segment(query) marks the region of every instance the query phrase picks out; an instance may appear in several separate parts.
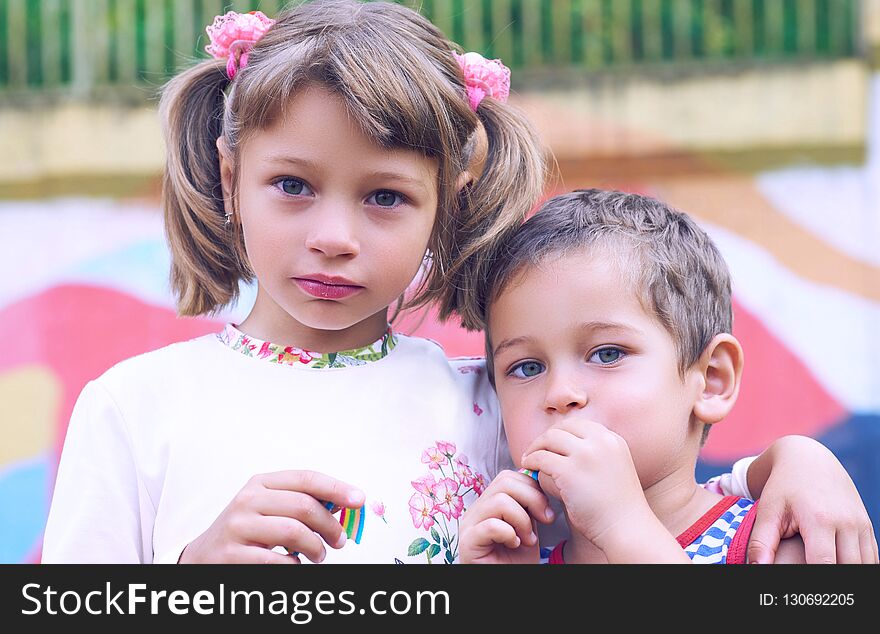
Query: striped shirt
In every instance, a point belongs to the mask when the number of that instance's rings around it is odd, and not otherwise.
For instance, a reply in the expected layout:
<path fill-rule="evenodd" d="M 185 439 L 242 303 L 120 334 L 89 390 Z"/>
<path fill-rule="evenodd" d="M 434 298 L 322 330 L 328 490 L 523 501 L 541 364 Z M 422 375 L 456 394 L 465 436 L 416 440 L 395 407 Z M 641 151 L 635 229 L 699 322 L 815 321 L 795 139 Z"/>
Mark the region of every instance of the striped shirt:
<path fill-rule="evenodd" d="M 736 496 L 726 496 L 676 538 L 678 542 L 694 563 L 705 564 L 746 564 L 746 552 L 748 540 L 753 524 L 758 502 Z M 541 563 L 564 564 L 563 552 L 565 541 L 552 548 L 541 548 Z"/>

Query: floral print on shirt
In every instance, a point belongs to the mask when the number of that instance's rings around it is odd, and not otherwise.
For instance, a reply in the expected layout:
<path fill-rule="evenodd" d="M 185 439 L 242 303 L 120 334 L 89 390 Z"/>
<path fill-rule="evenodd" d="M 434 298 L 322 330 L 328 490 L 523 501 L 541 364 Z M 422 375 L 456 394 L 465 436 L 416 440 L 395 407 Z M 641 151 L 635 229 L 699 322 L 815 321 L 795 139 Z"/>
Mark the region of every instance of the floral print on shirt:
<path fill-rule="evenodd" d="M 385 358 L 397 344 L 397 337 L 389 326 L 384 336 L 379 340 L 368 346 L 352 350 L 329 353 L 318 353 L 291 346 L 283 346 L 260 340 L 244 334 L 231 324 L 227 325 L 217 336 L 219 340 L 233 350 L 238 351 L 247 356 L 266 360 L 272 363 L 294 366 L 302 366 L 314 369 L 330 369 L 364 365 Z"/>
<path fill-rule="evenodd" d="M 457 448 L 453 442 L 437 441 L 434 446 L 427 448 L 420 459 L 429 468 L 429 474 L 410 483 L 416 491 L 409 500 L 409 508 L 414 526 L 425 530 L 428 536 L 415 539 L 408 547 L 408 557 L 423 556 L 432 564 L 435 557 L 441 556 L 440 561 L 452 564 L 458 557 L 457 535 L 461 516 L 465 510 L 464 497 L 472 492 L 479 496 L 486 487 L 485 477 L 471 468 L 465 455 L 455 456 Z M 431 471 L 437 471 L 436 477 Z"/>

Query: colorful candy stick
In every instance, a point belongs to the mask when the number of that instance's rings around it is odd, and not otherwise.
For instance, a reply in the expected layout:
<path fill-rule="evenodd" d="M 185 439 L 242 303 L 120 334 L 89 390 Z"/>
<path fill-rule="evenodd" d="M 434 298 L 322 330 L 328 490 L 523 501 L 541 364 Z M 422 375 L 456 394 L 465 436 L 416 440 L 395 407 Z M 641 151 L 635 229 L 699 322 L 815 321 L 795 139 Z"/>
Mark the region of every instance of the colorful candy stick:
<path fill-rule="evenodd" d="M 528 476 L 538 482 L 538 478 L 539 472 L 524 468 L 520 468 L 518 472 Z"/>

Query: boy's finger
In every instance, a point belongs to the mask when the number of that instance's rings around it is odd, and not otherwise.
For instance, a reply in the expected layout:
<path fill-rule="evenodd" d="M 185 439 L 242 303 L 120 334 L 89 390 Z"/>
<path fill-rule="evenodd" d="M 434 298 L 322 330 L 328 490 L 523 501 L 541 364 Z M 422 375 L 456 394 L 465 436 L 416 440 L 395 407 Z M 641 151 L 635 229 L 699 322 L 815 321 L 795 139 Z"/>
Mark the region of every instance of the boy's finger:
<path fill-rule="evenodd" d="M 524 454 L 521 461 L 521 465 L 525 468 L 535 471 L 541 472 L 547 476 L 552 477 L 559 472 L 563 465 L 565 457 L 551 451 L 544 449 L 540 449 Z"/>
<path fill-rule="evenodd" d="M 359 508 L 365 504 L 365 495 L 359 488 L 319 472 L 304 470 L 295 470 L 270 473 L 259 477 L 264 487 L 271 489 L 294 491 L 308 494 L 320 500 L 331 502 L 341 507 L 352 508 Z"/>
<path fill-rule="evenodd" d="M 536 542 L 537 537 L 534 531 L 533 522 L 532 518 L 528 511 L 515 499 L 507 495 L 498 495 L 493 502 L 493 511 L 489 517 L 485 521 L 493 518 L 498 519 L 511 526 L 521 541 L 530 545 Z"/>
<path fill-rule="evenodd" d="M 539 436 L 525 449 L 524 453 L 529 453 L 543 449 L 565 456 L 571 455 L 576 449 L 578 443 L 583 442 L 582 439 L 563 429 L 555 427 L 547 430 Z"/>
<path fill-rule="evenodd" d="M 498 543 L 510 549 L 517 549 L 522 543 L 514 528 L 502 520 L 497 518 L 489 518 L 479 523 L 475 528 L 475 534 L 477 545 L 484 547 L 488 547 Z"/>

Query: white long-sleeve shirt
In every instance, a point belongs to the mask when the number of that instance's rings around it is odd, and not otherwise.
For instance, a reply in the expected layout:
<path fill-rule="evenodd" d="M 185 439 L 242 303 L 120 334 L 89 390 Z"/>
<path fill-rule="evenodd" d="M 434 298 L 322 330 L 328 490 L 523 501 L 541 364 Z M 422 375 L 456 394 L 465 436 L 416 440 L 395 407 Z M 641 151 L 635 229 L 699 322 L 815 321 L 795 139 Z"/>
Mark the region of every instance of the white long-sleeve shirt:
<path fill-rule="evenodd" d="M 497 399 L 487 379 L 483 359 L 449 361 L 436 343 L 399 335 L 396 346 L 384 358 L 349 367 L 317 369 L 298 363 L 278 364 L 229 345 L 214 334 L 125 360 L 86 386 L 77 401 L 64 444 L 43 544 L 43 562 L 176 563 L 184 547 L 207 529 L 253 475 L 285 470 L 304 469 L 322 472 L 358 487 L 366 493 L 366 507 L 348 516 L 354 531 L 343 550 L 328 548 L 325 562 L 411 563 L 457 559 L 457 530 L 461 515 L 499 470 L 510 466 Z"/>

